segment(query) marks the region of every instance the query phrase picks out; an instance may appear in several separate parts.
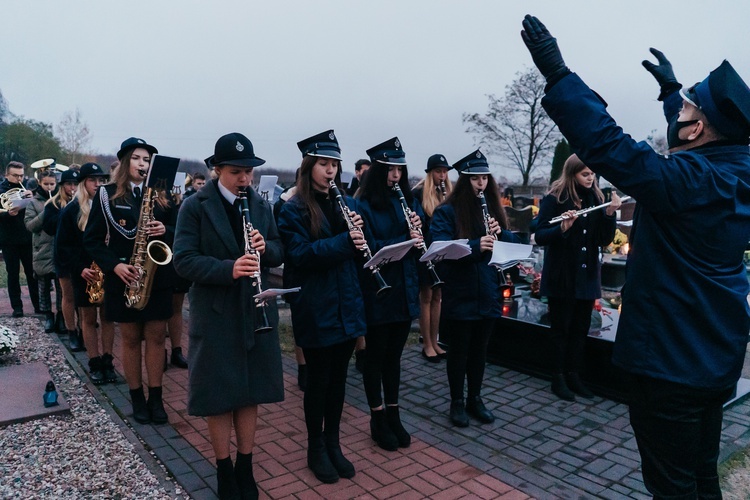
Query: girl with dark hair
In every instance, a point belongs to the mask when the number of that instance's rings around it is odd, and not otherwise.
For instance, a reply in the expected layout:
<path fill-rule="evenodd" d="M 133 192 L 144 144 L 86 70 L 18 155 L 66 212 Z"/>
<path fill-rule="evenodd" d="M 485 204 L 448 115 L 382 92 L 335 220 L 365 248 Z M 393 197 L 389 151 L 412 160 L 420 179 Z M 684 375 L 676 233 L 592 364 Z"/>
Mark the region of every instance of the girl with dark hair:
<path fill-rule="evenodd" d="M 413 321 L 419 314 L 419 287 L 417 269 L 418 249 L 414 248 L 400 261 L 390 263 L 382 267 L 381 274 L 391 288 L 384 296 L 376 296 L 377 286 L 364 269 L 361 278 L 367 321 L 366 345 L 368 350 L 364 361 L 363 380 L 371 416 L 370 427 L 373 440 L 383 449 L 392 451 L 410 445 L 411 437 L 401 423 L 399 408 L 399 396 L 401 355 Z M 408 171 L 403 150 L 398 139 L 394 138 L 366 151 L 373 162 L 360 189 L 360 212 L 374 239 L 371 243 L 373 252 L 385 246 L 413 239 L 423 241 L 420 233 L 422 209 L 414 198 L 408 183 Z M 399 186 L 402 195 L 411 212 L 411 229 L 407 223 L 399 195 L 394 189 L 395 184 Z"/>
<path fill-rule="evenodd" d="M 303 157 L 296 186 L 296 194 L 281 207 L 278 222 L 285 249 L 284 281 L 290 286 L 301 286 L 300 292 L 286 296 L 291 308 L 295 344 L 302 348 L 307 366 L 307 386 L 304 395 L 304 412 L 308 437 L 307 464 L 319 481 L 332 484 L 341 478 L 352 478 L 356 472 L 352 463 L 343 456 L 339 440 L 339 429 L 343 409 L 348 366 L 357 338 L 364 334 L 366 327 L 358 270 L 362 265 L 362 251 L 366 242 L 362 229 L 362 218 L 354 212 L 358 206 L 353 199 L 332 191 L 330 181 L 340 185 L 340 148 L 332 130 L 298 142 Z M 341 212 L 339 202 L 347 208 L 349 224 Z"/>
<path fill-rule="evenodd" d="M 546 247 L 541 282 L 540 294 L 548 299 L 552 332 L 551 337 L 555 363 L 553 369 L 552 392 L 563 400 L 575 401 L 574 393 L 589 399 L 594 396 L 581 380 L 580 374 L 584 367 L 584 354 L 585 340 L 590 327 L 592 310 L 595 300 L 601 297 L 601 287 L 599 247 L 608 245 L 613 239 L 616 228 L 616 211 L 622 203 L 616 193 L 612 192 L 612 202 L 608 207 L 577 217 L 575 211 L 602 204 L 604 197 L 597 184 L 595 175 L 575 154 L 566 159 L 561 177 L 553 183 L 548 194 L 541 201 L 535 238 L 537 244 Z M 550 219 L 559 216 L 566 218 L 560 223 L 550 224 Z"/>
<path fill-rule="evenodd" d="M 129 387 L 134 419 L 141 424 L 151 423 L 160 424 L 167 423 L 168 419 L 162 400 L 162 381 L 164 366 L 164 352 L 167 320 L 172 316 L 172 291 L 170 282 L 160 278 L 162 266 L 156 266 L 150 298 L 146 306 L 141 310 L 126 307 L 125 287 L 139 278 L 137 270 L 130 262 L 141 216 L 142 198 L 147 193 L 144 181 L 149 168 L 152 155 L 157 153 L 156 148 L 137 138 L 130 138 L 123 142 L 117 156 L 121 163 L 110 184 L 100 187 L 93 201 L 84 236 L 84 244 L 105 275 L 105 319 L 118 323 L 122 337 L 122 362 L 126 381 Z M 169 245 L 173 236 L 176 213 L 163 191 L 156 196 L 153 208 L 154 220 L 146 224 L 145 229 L 149 239 L 164 239 Z M 148 402 L 143 393 L 141 343 L 145 339 L 145 362 L 148 379 Z"/>
<path fill-rule="evenodd" d="M 481 395 L 488 343 L 496 321 L 502 314 L 502 289 L 498 270 L 489 264 L 495 241 L 519 242 L 518 238 L 509 231 L 507 218 L 501 206 L 497 185 L 492 177 L 485 156 L 478 150 L 452 165 L 461 173 L 447 201 L 435 210 L 431 227 L 432 238 L 436 241 L 467 239 L 472 253 L 460 259 L 444 261 L 438 271 L 444 282 L 441 314 L 450 334 L 447 369 L 451 400 L 450 413 L 451 422 L 458 427 L 468 427 L 470 414 L 482 423 L 493 423 L 496 417 L 484 406 Z M 489 217 L 484 217 L 479 193 L 484 193 Z M 464 400 L 464 379 L 467 383 L 467 401 Z"/>

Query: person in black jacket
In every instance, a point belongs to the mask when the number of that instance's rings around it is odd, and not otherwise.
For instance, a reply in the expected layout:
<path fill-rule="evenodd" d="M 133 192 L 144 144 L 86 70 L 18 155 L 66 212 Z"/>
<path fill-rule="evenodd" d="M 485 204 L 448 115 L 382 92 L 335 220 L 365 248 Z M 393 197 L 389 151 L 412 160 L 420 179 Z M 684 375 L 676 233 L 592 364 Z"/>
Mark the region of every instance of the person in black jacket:
<path fill-rule="evenodd" d="M 8 211 L 0 210 L 0 244 L 6 269 L 8 286 L 8 293 L 14 317 L 23 317 L 23 305 L 21 297 L 20 276 L 20 266 L 23 265 L 30 297 L 35 313 L 39 313 L 39 294 L 38 285 L 33 270 L 32 247 L 32 234 L 26 228 L 24 223 L 25 213 L 25 208 L 13 208 Z M 5 178 L 0 185 L 0 194 L 5 193 L 12 189 L 18 188 L 24 190 L 18 194 L 25 198 L 34 195 L 31 191 L 25 191 L 22 182 L 24 175 L 24 164 L 12 160 L 6 167 Z"/>
<path fill-rule="evenodd" d="M 565 161 L 562 174 L 552 185 L 548 194 L 542 199 L 535 238 L 537 244 L 546 247 L 540 294 L 547 297 L 550 312 L 551 332 L 550 338 L 553 348 L 555 363 L 553 369 L 552 392 L 563 400 L 575 401 L 574 393 L 589 399 L 594 396 L 581 380 L 580 374 L 583 370 L 585 340 L 590 327 L 592 310 L 595 300 L 601 297 L 600 274 L 600 247 L 610 244 L 616 231 L 616 211 L 621 203 L 616 193 L 612 192 L 612 202 L 608 207 L 576 217 L 576 211 L 598 205 L 603 202 L 603 195 L 597 184 L 595 174 L 574 154 Z M 550 224 L 550 219 L 559 216 L 566 218 L 560 223 Z"/>

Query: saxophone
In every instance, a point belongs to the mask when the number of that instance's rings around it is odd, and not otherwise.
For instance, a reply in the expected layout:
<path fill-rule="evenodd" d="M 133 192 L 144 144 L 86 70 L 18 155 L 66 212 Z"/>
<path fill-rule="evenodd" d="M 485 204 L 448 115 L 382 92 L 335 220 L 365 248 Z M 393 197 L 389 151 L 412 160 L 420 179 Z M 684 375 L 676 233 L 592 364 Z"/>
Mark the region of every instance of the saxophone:
<path fill-rule="evenodd" d="M 86 293 L 90 303 L 95 305 L 102 304 L 104 299 L 104 288 L 103 290 L 104 275 L 100 267 L 99 267 L 94 260 L 89 268 L 96 273 L 96 277 L 95 281 L 86 285 Z"/>
<path fill-rule="evenodd" d="M 143 197 L 132 256 L 129 264 L 135 267 L 138 277 L 125 288 L 126 307 L 138 310 L 144 309 L 148 302 L 157 265 L 166 265 L 172 260 L 172 251 L 166 243 L 158 240 L 148 241 L 147 225 L 154 220 L 153 208 L 157 192 L 153 188 L 148 187 Z"/>

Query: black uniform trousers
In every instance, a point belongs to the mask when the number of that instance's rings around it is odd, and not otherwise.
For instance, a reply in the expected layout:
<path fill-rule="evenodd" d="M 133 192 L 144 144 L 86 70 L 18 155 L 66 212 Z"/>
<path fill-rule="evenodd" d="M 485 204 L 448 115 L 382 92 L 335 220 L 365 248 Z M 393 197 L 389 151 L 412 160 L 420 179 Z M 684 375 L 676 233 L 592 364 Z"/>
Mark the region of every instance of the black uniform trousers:
<path fill-rule="evenodd" d="M 447 371 L 451 400 L 464 399 L 464 382 L 466 378 L 468 397 L 480 396 L 485 369 L 488 343 L 495 324 L 495 318 L 486 318 L 477 320 L 445 320 L 450 333 L 450 339 L 447 362 Z"/>
<path fill-rule="evenodd" d="M 8 279 L 8 293 L 12 309 L 15 311 L 23 311 L 23 305 L 21 297 L 20 276 L 20 266 L 23 265 L 25 275 L 26 275 L 30 298 L 34 308 L 35 312 L 39 310 L 39 293 L 37 280 L 34 276 L 33 269 L 33 255 L 31 242 L 27 244 L 16 245 L 8 244 L 2 246 L 2 252 Z"/>
<path fill-rule="evenodd" d="M 571 298 L 548 297 L 549 313 L 551 328 L 550 340 L 552 344 L 554 360 L 553 373 L 576 372 L 583 372 L 585 351 L 585 341 L 591 325 L 591 317 L 594 300 L 582 300 Z"/>
<path fill-rule="evenodd" d="M 369 407 L 376 408 L 382 405 L 384 399 L 386 405 L 394 405 L 398 403 L 400 380 L 401 358 L 403 350 L 410 331 L 411 321 L 402 321 L 393 323 L 374 325 L 368 325 L 366 336 L 366 353 L 363 374 L 363 382 Z"/>

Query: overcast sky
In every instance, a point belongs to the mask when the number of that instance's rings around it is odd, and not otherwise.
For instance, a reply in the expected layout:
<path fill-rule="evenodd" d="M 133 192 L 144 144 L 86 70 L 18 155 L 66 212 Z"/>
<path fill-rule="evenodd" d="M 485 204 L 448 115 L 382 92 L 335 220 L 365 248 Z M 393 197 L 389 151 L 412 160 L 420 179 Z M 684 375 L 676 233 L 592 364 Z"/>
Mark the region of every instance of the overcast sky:
<path fill-rule="evenodd" d="M 611 113 L 626 132 L 641 141 L 654 129 L 665 130 L 656 81 L 640 66 L 651 45 L 662 50 L 673 63 L 677 77 L 686 85 L 700 81 L 726 57 L 750 83 L 750 3 L 746 1 L 612 1 L 388 0 L 245 1 L 135 0 L 124 1 L 3 1 L 0 44 L 0 88 L 13 114 L 57 124 L 64 113 L 79 108 L 93 135 L 92 148 L 99 153 L 115 154 L 124 138 L 138 136 L 157 146 L 162 154 L 200 160 L 212 154 L 216 138 L 234 130 L 247 135 L 269 166 L 293 169 L 301 162 L 295 142 L 333 127 L 342 146 L 345 171 L 371 147 L 396 135 L 402 140 L 412 174 L 423 171 L 428 155 L 443 152 L 451 163 L 473 151 L 475 144 L 462 122 L 462 112 L 484 112 L 488 93 L 502 94 L 516 74 L 533 64 L 519 34 L 524 13 L 536 14 L 557 38 L 567 64 L 606 99 Z M 497 169 L 497 173 L 514 179 L 513 171 Z"/>

